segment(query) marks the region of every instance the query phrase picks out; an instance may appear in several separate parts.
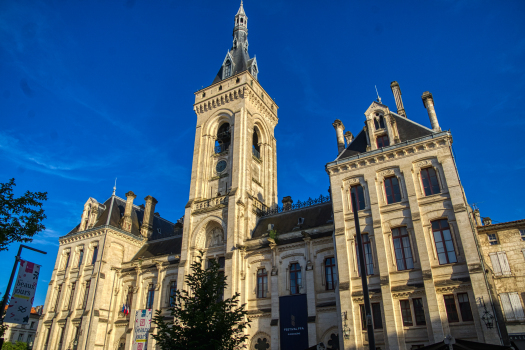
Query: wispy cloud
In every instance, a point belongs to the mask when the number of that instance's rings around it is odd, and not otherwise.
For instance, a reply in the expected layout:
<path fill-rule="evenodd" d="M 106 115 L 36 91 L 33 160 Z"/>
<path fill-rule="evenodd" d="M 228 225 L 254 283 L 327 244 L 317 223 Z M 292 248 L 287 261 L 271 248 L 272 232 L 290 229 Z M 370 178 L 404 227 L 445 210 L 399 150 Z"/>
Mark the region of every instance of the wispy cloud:
<path fill-rule="evenodd" d="M 45 245 L 57 246 L 59 245 L 58 240 L 58 238 L 64 235 L 52 229 L 49 229 L 49 228 L 35 236 L 32 242 L 33 244 L 37 244 L 47 246 Z"/>

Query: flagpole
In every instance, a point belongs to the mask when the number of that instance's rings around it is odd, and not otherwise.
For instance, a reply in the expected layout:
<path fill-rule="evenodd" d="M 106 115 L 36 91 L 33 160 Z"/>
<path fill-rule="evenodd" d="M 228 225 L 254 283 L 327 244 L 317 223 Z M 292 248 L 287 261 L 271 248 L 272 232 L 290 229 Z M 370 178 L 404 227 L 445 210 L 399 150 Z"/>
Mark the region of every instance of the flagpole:
<path fill-rule="evenodd" d="M 21 258 L 21 253 L 23 248 L 29 249 L 43 254 L 47 254 L 48 253 L 25 245 L 20 245 L 18 253 L 15 257 L 15 261 L 9 282 L 7 286 L 6 291 L 4 295 L 0 304 L 0 326 L 3 325 L 5 316 L 5 309 L 10 292 L 12 285 L 15 273 L 18 266 L 18 263 Z M 0 338 L 0 349 L 3 347 L 4 339 L 2 334 L 2 338 Z"/>

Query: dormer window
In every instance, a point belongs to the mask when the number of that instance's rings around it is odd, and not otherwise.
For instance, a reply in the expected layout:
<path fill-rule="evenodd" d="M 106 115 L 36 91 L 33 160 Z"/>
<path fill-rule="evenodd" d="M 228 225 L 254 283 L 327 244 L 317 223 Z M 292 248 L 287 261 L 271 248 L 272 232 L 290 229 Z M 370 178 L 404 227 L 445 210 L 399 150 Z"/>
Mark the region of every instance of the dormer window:
<path fill-rule="evenodd" d="M 385 127 L 384 117 L 383 116 L 376 113 L 376 118 L 374 118 L 374 125 L 376 130 L 384 129 Z"/>
<path fill-rule="evenodd" d="M 232 70 L 231 69 L 231 61 L 229 60 L 225 62 L 224 69 L 224 79 L 230 77 L 231 75 Z"/>
<path fill-rule="evenodd" d="M 257 75 L 258 71 L 256 66 L 253 66 L 252 69 L 252 74 L 255 79 L 257 79 Z"/>
<path fill-rule="evenodd" d="M 298 225 L 303 225 L 304 223 L 304 218 L 303 217 L 299 217 L 298 220 Z"/>

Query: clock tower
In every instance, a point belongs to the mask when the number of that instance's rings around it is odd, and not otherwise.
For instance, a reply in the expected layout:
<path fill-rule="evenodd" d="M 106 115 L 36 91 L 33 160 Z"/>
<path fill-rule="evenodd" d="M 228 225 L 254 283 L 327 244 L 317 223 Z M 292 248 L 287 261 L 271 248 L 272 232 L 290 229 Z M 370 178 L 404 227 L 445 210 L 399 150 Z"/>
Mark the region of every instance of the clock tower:
<path fill-rule="evenodd" d="M 250 239 L 257 222 L 257 211 L 277 206 L 276 142 L 273 131 L 277 123 L 277 106 L 258 81 L 258 65 L 255 57 L 251 58 L 248 53 L 248 40 L 247 17 L 242 4 L 235 16 L 232 47 L 228 51 L 215 78 L 210 86 L 196 92 L 194 108 L 197 117 L 189 199 L 185 211 L 181 261 L 179 271 L 179 281 L 184 281 L 184 275 L 189 273 L 191 263 L 199 251 L 204 251 L 207 259 L 217 259 L 227 277 L 226 299 L 236 292 L 242 293 L 241 299 L 246 301 L 240 280 L 245 279 L 241 270 L 245 240 Z"/>

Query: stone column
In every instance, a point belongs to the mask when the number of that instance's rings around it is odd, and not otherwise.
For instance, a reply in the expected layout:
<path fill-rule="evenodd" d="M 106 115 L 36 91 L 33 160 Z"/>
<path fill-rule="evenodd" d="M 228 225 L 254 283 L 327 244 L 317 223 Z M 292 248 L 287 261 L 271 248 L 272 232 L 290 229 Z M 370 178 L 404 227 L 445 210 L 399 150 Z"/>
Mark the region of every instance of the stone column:
<path fill-rule="evenodd" d="M 428 113 L 432 128 L 435 132 L 440 132 L 441 130 L 440 125 L 439 127 L 437 116 L 434 107 L 434 102 L 433 97 L 431 93 L 427 91 L 423 93 L 422 97 L 423 103 Z"/>
<path fill-rule="evenodd" d="M 337 141 L 338 150 L 338 154 L 340 154 L 344 151 L 345 147 L 344 132 L 344 126 L 342 122 L 338 119 L 336 119 L 332 125 L 336 131 Z"/>

